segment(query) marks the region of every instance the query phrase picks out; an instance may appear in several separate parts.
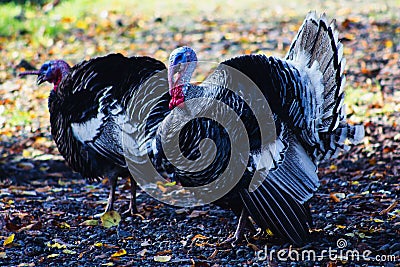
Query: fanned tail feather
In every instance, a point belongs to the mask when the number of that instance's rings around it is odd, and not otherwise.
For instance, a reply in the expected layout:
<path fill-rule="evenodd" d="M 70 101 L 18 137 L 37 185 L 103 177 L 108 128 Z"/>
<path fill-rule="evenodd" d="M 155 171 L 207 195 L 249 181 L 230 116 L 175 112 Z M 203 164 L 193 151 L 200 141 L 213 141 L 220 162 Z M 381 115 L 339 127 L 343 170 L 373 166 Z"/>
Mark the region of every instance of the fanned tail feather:
<path fill-rule="evenodd" d="M 296 66 L 302 67 L 305 71 L 314 89 L 311 93 L 304 93 L 305 98 L 303 103 L 311 105 L 318 104 L 314 109 L 308 109 L 314 112 L 313 114 L 305 114 L 305 118 L 316 118 L 316 123 L 312 126 L 314 129 L 307 129 L 307 135 L 312 134 L 314 138 L 308 138 L 303 135 L 303 139 L 312 140 L 317 140 L 316 144 L 309 144 L 312 146 L 317 147 L 313 154 L 316 160 L 325 159 L 337 154 L 342 149 L 347 149 L 345 142 L 346 139 L 355 144 L 360 143 L 364 136 L 364 130 L 362 125 L 351 126 L 347 124 L 344 102 L 344 94 L 345 76 L 343 73 L 346 61 L 343 57 L 343 46 L 338 40 L 338 33 L 335 29 L 335 21 L 328 23 L 325 13 L 318 19 L 315 12 L 310 12 L 306 18 L 291 46 L 286 58 Z M 307 124 L 311 128 L 311 124 Z"/>

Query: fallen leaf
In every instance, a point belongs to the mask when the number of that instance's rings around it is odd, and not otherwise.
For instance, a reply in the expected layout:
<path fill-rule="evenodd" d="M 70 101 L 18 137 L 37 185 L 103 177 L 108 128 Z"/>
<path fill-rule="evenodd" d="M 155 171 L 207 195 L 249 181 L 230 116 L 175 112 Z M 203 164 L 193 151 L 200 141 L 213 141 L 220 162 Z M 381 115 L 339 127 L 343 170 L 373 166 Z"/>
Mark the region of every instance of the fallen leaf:
<path fill-rule="evenodd" d="M 0 258 L 4 259 L 4 258 L 8 257 L 7 256 L 6 252 L 0 252 Z"/>
<path fill-rule="evenodd" d="M 98 220 L 87 220 L 83 222 L 79 225 L 86 226 L 97 226 L 98 224 Z"/>
<path fill-rule="evenodd" d="M 331 164 L 329 168 L 331 170 L 337 170 L 337 166 L 333 164 Z"/>
<path fill-rule="evenodd" d="M 70 225 L 68 223 L 64 222 L 60 222 L 58 225 L 59 228 L 64 229 L 69 229 L 70 227 Z"/>
<path fill-rule="evenodd" d="M 61 254 L 51 254 L 46 257 L 48 258 L 55 258 L 59 256 Z"/>
<path fill-rule="evenodd" d="M 208 213 L 208 211 L 194 210 L 193 210 L 189 216 L 189 218 L 194 218 L 198 217 L 202 215 L 204 215 Z"/>
<path fill-rule="evenodd" d="M 115 211 L 110 211 L 105 213 L 101 216 L 101 220 L 103 227 L 108 228 L 115 226 L 118 226 L 121 220 L 121 217 L 119 213 Z"/>
<path fill-rule="evenodd" d="M 142 249 L 144 250 L 138 251 L 140 252 L 136 253 L 142 257 L 146 256 L 144 255 L 149 251 L 146 249 Z"/>
<path fill-rule="evenodd" d="M 50 186 L 46 186 L 44 187 L 36 188 L 35 191 L 39 193 L 45 193 L 51 191 L 52 188 Z"/>
<path fill-rule="evenodd" d="M 187 209 L 183 208 L 179 209 L 176 209 L 175 212 L 177 214 L 182 214 L 187 212 Z"/>
<path fill-rule="evenodd" d="M 72 250 L 66 249 L 65 248 L 62 252 L 66 254 L 68 254 L 72 255 L 77 253 L 77 252 Z"/>
<path fill-rule="evenodd" d="M 196 239 L 200 239 L 205 240 L 203 239 L 207 239 L 209 238 L 205 236 L 200 234 L 196 234 L 192 239 L 192 241 Z"/>
<path fill-rule="evenodd" d="M 170 182 L 164 183 L 164 186 L 167 187 L 175 186 L 176 185 L 176 181 L 172 181 L 174 182 Z"/>
<path fill-rule="evenodd" d="M 171 256 L 167 255 L 163 256 L 154 256 L 154 261 L 159 262 L 169 262 L 171 260 Z"/>
<path fill-rule="evenodd" d="M 3 243 L 3 246 L 6 246 L 12 243 L 13 243 L 15 235 L 16 234 L 12 234 L 6 238 Z"/>
<path fill-rule="evenodd" d="M 112 258 L 116 257 L 120 257 L 127 254 L 127 253 L 125 249 L 121 249 L 111 255 Z"/>
<path fill-rule="evenodd" d="M 268 228 L 264 231 L 268 234 L 266 235 L 273 236 L 274 236 L 273 232 Z"/>
<path fill-rule="evenodd" d="M 149 246 L 152 244 L 147 240 L 141 243 L 142 248 L 143 247 Z"/>
<path fill-rule="evenodd" d="M 335 193 L 331 193 L 330 196 L 330 197 L 335 203 L 339 203 L 340 201 L 340 200 L 336 195 Z"/>

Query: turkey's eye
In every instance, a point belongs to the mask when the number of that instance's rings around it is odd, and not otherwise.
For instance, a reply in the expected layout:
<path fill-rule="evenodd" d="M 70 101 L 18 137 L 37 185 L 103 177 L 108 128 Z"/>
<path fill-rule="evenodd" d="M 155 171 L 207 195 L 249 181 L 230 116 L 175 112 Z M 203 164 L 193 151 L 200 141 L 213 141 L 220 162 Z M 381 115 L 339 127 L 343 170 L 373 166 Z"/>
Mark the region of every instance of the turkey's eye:
<path fill-rule="evenodd" d="M 183 55 L 182 54 L 178 54 L 175 58 L 175 63 L 180 63 L 182 61 L 183 57 Z"/>
<path fill-rule="evenodd" d="M 47 70 L 51 67 L 50 66 L 49 64 L 45 64 L 41 67 L 41 71 L 44 72 L 49 71 Z"/>

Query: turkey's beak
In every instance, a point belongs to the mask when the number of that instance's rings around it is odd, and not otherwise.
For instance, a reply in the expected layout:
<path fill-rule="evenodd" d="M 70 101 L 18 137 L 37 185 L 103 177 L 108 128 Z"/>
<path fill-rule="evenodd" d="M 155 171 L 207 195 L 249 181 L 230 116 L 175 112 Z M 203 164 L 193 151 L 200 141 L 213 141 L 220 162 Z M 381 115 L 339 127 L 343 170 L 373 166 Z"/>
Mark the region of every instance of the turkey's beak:
<path fill-rule="evenodd" d="M 40 84 L 45 81 L 42 79 L 44 79 L 43 74 L 39 71 L 41 70 L 36 70 L 32 71 L 28 71 L 22 72 L 17 76 L 22 77 L 30 75 L 38 75 L 37 82 L 39 84 Z M 39 81 L 40 79 L 40 83 Z"/>
<path fill-rule="evenodd" d="M 39 85 L 45 82 L 46 80 L 46 75 L 43 73 L 39 73 L 37 79 L 37 84 Z"/>
<path fill-rule="evenodd" d="M 26 71 L 19 74 L 19 77 L 21 77 L 29 75 L 35 75 L 39 76 L 37 78 L 37 84 L 39 85 L 46 81 L 46 77 L 45 73 L 44 73 L 39 70 L 36 70 L 32 71 Z"/>

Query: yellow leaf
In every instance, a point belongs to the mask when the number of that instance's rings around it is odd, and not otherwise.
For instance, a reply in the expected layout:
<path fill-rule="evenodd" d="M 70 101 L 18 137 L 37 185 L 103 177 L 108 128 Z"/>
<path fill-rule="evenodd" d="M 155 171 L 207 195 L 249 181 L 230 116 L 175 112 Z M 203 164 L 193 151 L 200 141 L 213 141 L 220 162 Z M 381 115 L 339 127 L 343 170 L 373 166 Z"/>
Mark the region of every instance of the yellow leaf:
<path fill-rule="evenodd" d="M 333 164 L 331 164 L 329 168 L 331 170 L 337 170 L 337 166 Z"/>
<path fill-rule="evenodd" d="M 6 246 L 12 243 L 13 243 L 15 235 L 16 234 L 12 234 L 4 240 L 3 245 L 4 246 Z"/>
<path fill-rule="evenodd" d="M 374 222 L 379 223 L 383 223 L 384 221 L 380 219 L 374 219 Z"/>
<path fill-rule="evenodd" d="M 24 158 L 28 158 L 31 157 L 31 153 L 32 154 L 30 150 L 24 149 L 22 153 L 22 155 Z"/>
<path fill-rule="evenodd" d="M 110 262 L 102 264 L 102 266 L 114 266 L 114 263 Z"/>
<path fill-rule="evenodd" d="M 51 254 L 46 257 L 48 258 L 54 258 L 59 256 L 59 254 Z"/>
<path fill-rule="evenodd" d="M 169 262 L 171 260 L 171 256 L 167 255 L 163 256 L 163 255 L 159 256 L 154 256 L 154 261 L 159 262 Z"/>
<path fill-rule="evenodd" d="M 59 227 L 64 229 L 65 228 L 69 229 L 70 227 L 70 225 L 69 224 L 65 222 L 62 222 L 58 224 Z"/>
<path fill-rule="evenodd" d="M 177 185 L 176 184 L 176 181 L 172 181 L 174 182 L 170 182 L 164 183 L 164 186 L 168 187 L 173 186 Z"/>
<path fill-rule="evenodd" d="M 61 244 L 56 242 L 54 244 L 50 244 L 50 242 L 46 244 L 48 245 L 46 246 L 53 248 L 61 249 L 65 249 L 66 247 L 66 245 L 65 244 Z"/>
<path fill-rule="evenodd" d="M 98 220 L 87 220 L 83 222 L 79 225 L 88 226 L 97 226 L 98 224 Z"/>
<path fill-rule="evenodd" d="M 103 245 L 103 243 L 99 242 L 94 243 L 94 246 L 97 247 L 102 247 Z"/>
<path fill-rule="evenodd" d="M 127 253 L 125 249 L 121 249 L 119 250 L 110 256 L 113 257 L 119 257 L 127 254 Z"/>
<path fill-rule="evenodd" d="M 385 46 L 388 48 L 392 48 L 393 46 L 393 42 L 390 40 L 386 40 L 385 42 Z"/>
<path fill-rule="evenodd" d="M 71 254 L 72 255 L 77 253 L 77 252 L 72 250 L 66 249 L 65 248 L 62 252 L 66 254 Z"/>
<path fill-rule="evenodd" d="M 271 229 L 268 228 L 264 231 L 268 234 L 266 235 L 273 236 L 274 236 L 273 231 L 272 233 Z"/>
<path fill-rule="evenodd" d="M 341 229 L 345 229 L 347 227 L 343 225 L 336 225 L 337 228 Z"/>
<path fill-rule="evenodd" d="M 108 228 L 115 226 L 118 226 L 121 220 L 121 217 L 119 213 L 115 211 L 110 211 L 105 213 L 101 216 L 101 220 L 103 227 Z"/>

